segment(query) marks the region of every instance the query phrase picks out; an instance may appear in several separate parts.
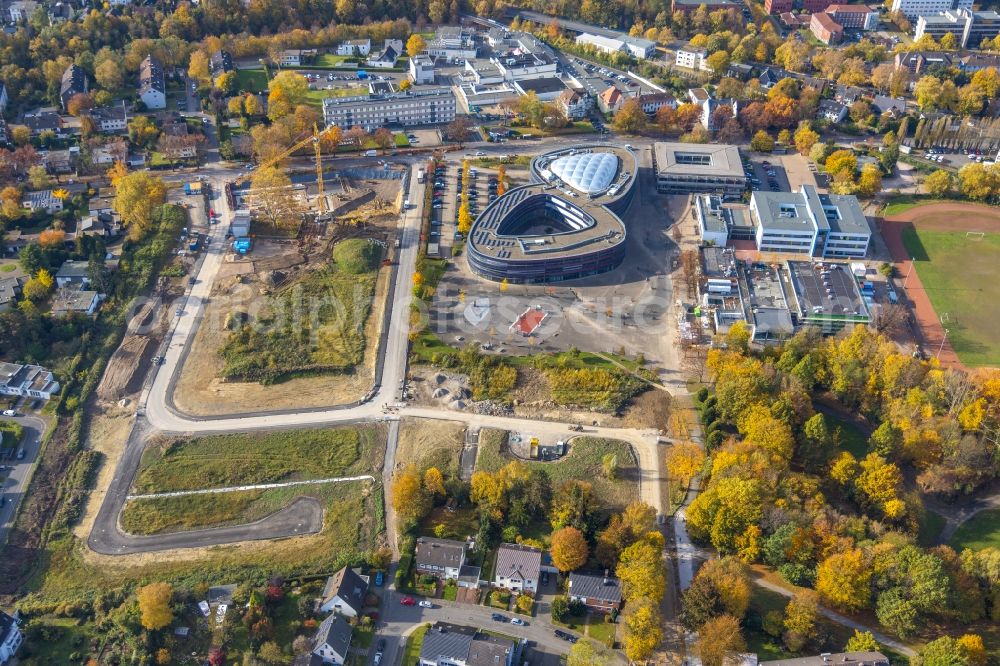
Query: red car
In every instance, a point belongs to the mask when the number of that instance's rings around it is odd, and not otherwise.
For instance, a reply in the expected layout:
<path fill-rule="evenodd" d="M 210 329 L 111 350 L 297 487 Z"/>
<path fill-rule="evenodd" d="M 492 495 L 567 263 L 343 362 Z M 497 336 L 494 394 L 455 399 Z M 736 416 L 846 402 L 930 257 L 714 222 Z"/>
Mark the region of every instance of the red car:
<path fill-rule="evenodd" d="M 412 597 L 407 596 L 400 599 L 400 603 L 405 606 L 414 606 L 416 602 Z"/>

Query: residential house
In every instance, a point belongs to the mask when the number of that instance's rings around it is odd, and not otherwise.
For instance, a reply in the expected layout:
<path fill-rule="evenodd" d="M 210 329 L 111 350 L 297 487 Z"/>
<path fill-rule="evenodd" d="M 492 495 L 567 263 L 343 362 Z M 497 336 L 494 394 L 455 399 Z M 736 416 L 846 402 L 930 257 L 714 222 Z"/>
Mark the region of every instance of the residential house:
<path fill-rule="evenodd" d="M 88 261 L 76 261 L 70 260 L 64 262 L 56 274 L 55 279 L 58 287 L 78 286 L 83 287 L 89 286 L 90 282 Z"/>
<path fill-rule="evenodd" d="M 0 664 L 4 663 L 13 657 L 22 641 L 22 636 L 16 619 L 4 612 L 0 611 Z"/>
<path fill-rule="evenodd" d="M 906 114 L 906 100 L 902 98 L 894 98 L 880 95 L 876 95 L 872 102 L 873 107 L 881 114 L 889 114 L 895 118 L 899 118 Z"/>
<path fill-rule="evenodd" d="M 34 13 L 39 8 L 39 3 L 34 0 L 16 0 L 8 5 L 8 12 L 11 23 L 19 23 L 26 22 Z"/>
<path fill-rule="evenodd" d="M 397 61 L 401 54 L 393 45 L 386 45 L 382 50 L 369 56 L 366 61 L 366 65 L 370 68 L 381 69 L 389 69 L 395 67 Z"/>
<path fill-rule="evenodd" d="M 497 553 L 494 582 L 495 586 L 517 592 L 525 592 L 536 593 L 538 588 L 541 566 L 541 551 L 524 545 L 504 543 L 500 545 Z"/>
<path fill-rule="evenodd" d="M 23 115 L 23 124 L 28 127 L 31 131 L 32 136 L 38 136 L 43 132 L 49 130 L 58 134 L 62 131 L 63 125 L 63 120 L 59 113 L 48 109 L 39 109 Z"/>
<path fill-rule="evenodd" d="M 709 68 L 705 62 L 708 55 L 707 49 L 688 44 L 676 50 L 675 59 L 675 63 L 677 66 L 693 70 L 708 70 Z"/>
<path fill-rule="evenodd" d="M 227 72 L 234 71 L 234 66 L 231 53 L 224 50 L 220 50 L 215 52 L 210 56 L 209 63 L 209 68 L 210 74 L 213 80 Z"/>
<path fill-rule="evenodd" d="M 163 64 L 150 54 L 140 63 L 138 94 L 146 108 L 152 110 L 166 108 L 166 85 Z"/>
<path fill-rule="evenodd" d="M 667 106 L 676 109 L 678 105 L 676 99 L 672 94 L 664 92 L 659 92 L 644 94 L 640 93 L 637 98 L 644 112 L 648 115 L 653 116 L 662 107 Z"/>
<path fill-rule="evenodd" d="M 75 12 L 73 8 L 70 4 L 59 1 L 49 6 L 47 13 L 50 24 L 54 25 L 67 22 L 75 17 Z"/>
<path fill-rule="evenodd" d="M 593 104 L 593 100 L 587 93 L 583 93 L 567 88 L 556 99 L 555 104 L 564 114 L 569 120 L 579 120 L 585 118 Z"/>
<path fill-rule="evenodd" d="M 278 60 L 281 67 L 298 67 L 311 62 L 317 57 L 317 49 L 287 49 L 280 52 Z"/>
<path fill-rule="evenodd" d="M 832 16 L 825 12 L 817 12 L 812 15 L 809 26 L 810 30 L 815 37 L 822 42 L 827 45 L 839 43 L 843 35 L 843 26 L 835 20 Z"/>
<path fill-rule="evenodd" d="M 94 147 L 91 151 L 91 162 L 95 165 L 110 165 L 117 161 L 125 161 L 128 155 L 128 142 L 122 139 L 100 146 Z"/>
<path fill-rule="evenodd" d="M 785 78 L 790 78 L 789 74 L 783 70 L 778 68 L 767 67 L 763 69 L 758 77 L 758 80 L 762 88 L 769 90 L 781 80 Z"/>
<path fill-rule="evenodd" d="M 312 654 L 317 656 L 321 659 L 323 664 L 338 666 L 343 666 L 348 656 L 353 630 L 351 626 L 342 616 L 335 614 L 326 618 L 321 624 L 313 640 Z"/>
<path fill-rule="evenodd" d="M 613 114 L 617 112 L 628 98 L 616 86 L 611 86 L 598 95 L 598 108 L 604 113 L 609 114 Z"/>
<path fill-rule="evenodd" d="M 710 131 L 720 130 L 718 116 L 715 111 L 722 107 L 726 107 L 730 109 L 732 118 L 737 118 L 739 109 L 738 101 L 730 98 L 716 99 L 705 88 L 695 88 L 688 91 L 689 101 L 701 108 L 701 112 L 700 121 L 703 126 Z"/>
<path fill-rule="evenodd" d="M 40 153 L 41 164 L 45 167 L 47 172 L 51 174 L 63 174 L 74 173 L 76 162 L 79 157 L 79 146 L 73 146 L 65 150 L 52 150 Z"/>
<path fill-rule="evenodd" d="M 61 288 L 56 291 L 51 303 L 51 314 L 57 316 L 75 313 L 85 314 L 89 316 L 95 313 L 102 299 L 101 295 L 97 291 L 68 288 Z"/>
<path fill-rule="evenodd" d="M 419 666 L 512 666 L 517 652 L 517 645 L 513 640 L 484 633 L 473 627 L 464 626 L 441 622 L 437 622 L 425 633 L 418 662 Z"/>
<path fill-rule="evenodd" d="M 779 15 L 779 17 L 782 23 L 791 30 L 798 30 L 804 28 L 808 28 L 811 17 L 811 14 L 801 14 L 797 15 L 791 12 L 784 12 Z"/>
<path fill-rule="evenodd" d="M 844 104 L 840 103 L 835 100 L 821 100 L 817 109 L 817 117 L 832 123 L 840 123 L 844 121 L 848 114 L 848 107 Z"/>
<path fill-rule="evenodd" d="M 904 68 L 908 70 L 915 76 L 921 75 L 930 67 L 936 66 L 945 67 L 951 67 L 954 63 L 954 56 L 946 52 L 920 51 L 905 51 L 895 54 L 894 65 L 896 69 Z"/>
<path fill-rule="evenodd" d="M 22 207 L 26 208 L 32 211 L 41 210 L 46 210 L 48 213 L 53 214 L 63 210 L 63 200 L 55 195 L 52 189 L 33 191 L 25 193 L 22 199 Z"/>
<path fill-rule="evenodd" d="M 728 67 L 725 75 L 743 82 L 747 82 L 754 76 L 754 67 L 751 65 L 743 63 L 731 63 Z"/>
<path fill-rule="evenodd" d="M 113 213 L 113 193 L 109 193 L 106 197 L 102 195 L 92 198 L 88 202 L 88 210 L 90 215 L 110 214 Z"/>
<path fill-rule="evenodd" d="M 849 664 L 853 666 L 890 666 L 890 660 L 880 652 L 848 652 L 846 653 L 825 653 L 814 656 L 795 658 L 788 658 L 770 661 L 759 662 L 759 666 L 829 666 L 833 664 Z"/>
<path fill-rule="evenodd" d="M 368 56 L 371 50 L 371 39 L 356 39 L 343 42 L 337 46 L 336 53 L 343 56 Z"/>
<path fill-rule="evenodd" d="M 94 236 L 107 238 L 115 237 L 121 234 L 121 225 L 116 215 L 109 213 L 100 213 L 95 215 L 89 215 L 80 220 L 77 226 L 77 235 L 82 236 Z"/>
<path fill-rule="evenodd" d="M 957 65 L 963 72 L 972 73 L 991 67 L 1000 70 L 1000 55 L 981 53 L 978 52 L 965 55 L 959 58 Z"/>
<path fill-rule="evenodd" d="M 89 90 L 89 86 L 86 74 L 84 70 L 75 64 L 71 64 L 64 72 L 61 80 L 60 93 L 59 97 L 64 110 L 66 110 L 69 100 L 77 94 L 86 94 Z"/>
<path fill-rule="evenodd" d="M 46 399 L 50 398 L 59 392 L 60 386 L 52 373 L 40 366 L 0 362 L 0 394 Z M 0 637 L 3 641 L 0 645 L 0 657 L 3 655 L 3 646 L 11 644 L 9 632 L 4 637 L 3 628 L 4 620 L 0 617 Z"/>
<path fill-rule="evenodd" d="M 27 276 L 18 276 L 16 277 L 6 277 L 0 278 L 0 312 L 9 310 L 21 295 L 23 284 L 27 281 Z"/>
<path fill-rule="evenodd" d="M 428 56 L 420 54 L 409 59 L 409 77 L 412 83 L 416 85 L 425 84 L 433 84 L 435 80 L 435 76 L 434 61 Z"/>
<path fill-rule="evenodd" d="M 128 128 L 128 113 L 123 102 L 121 105 L 92 108 L 84 114 L 92 120 L 96 129 L 102 133 L 117 133 L 126 132 Z"/>
<path fill-rule="evenodd" d="M 588 609 L 604 612 L 610 612 L 614 610 L 620 610 L 622 606 L 622 590 L 620 581 L 606 572 L 604 574 L 596 573 L 574 572 L 570 574 L 568 586 L 568 594 L 571 600 L 582 602 Z"/>
<path fill-rule="evenodd" d="M 461 541 L 426 537 L 421 537 L 416 540 L 415 557 L 415 569 L 418 574 L 435 576 L 443 580 L 449 579 L 457 580 L 465 563 L 466 551 L 470 544 Z"/>
<path fill-rule="evenodd" d="M 848 106 L 859 100 L 867 97 L 868 93 L 863 89 L 851 86 L 837 86 L 834 92 L 834 100 Z"/>
<path fill-rule="evenodd" d="M 365 606 L 365 598 L 368 589 L 369 577 L 361 575 L 351 568 L 345 567 L 328 578 L 324 589 L 320 608 L 322 612 L 336 612 L 348 617 L 358 617 Z"/>

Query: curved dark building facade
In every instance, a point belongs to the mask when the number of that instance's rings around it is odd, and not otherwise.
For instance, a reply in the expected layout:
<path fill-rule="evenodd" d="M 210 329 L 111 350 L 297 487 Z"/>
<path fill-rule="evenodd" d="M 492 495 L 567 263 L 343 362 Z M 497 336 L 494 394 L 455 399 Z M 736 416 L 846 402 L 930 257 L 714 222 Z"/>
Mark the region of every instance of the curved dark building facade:
<path fill-rule="evenodd" d="M 485 279 L 515 283 L 555 282 L 582 278 L 613 270 L 619 266 L 625 255 L 626 226 L 619 216 L 630 204 L 635 180 L 636 162 L 632 152 L 613 146 L 584 146 L 538 156 L 531 164 L 531 184 L 512 189 L 489 205 L 471 226 L 467 246 L 467 257 L 472 271 Z"/>

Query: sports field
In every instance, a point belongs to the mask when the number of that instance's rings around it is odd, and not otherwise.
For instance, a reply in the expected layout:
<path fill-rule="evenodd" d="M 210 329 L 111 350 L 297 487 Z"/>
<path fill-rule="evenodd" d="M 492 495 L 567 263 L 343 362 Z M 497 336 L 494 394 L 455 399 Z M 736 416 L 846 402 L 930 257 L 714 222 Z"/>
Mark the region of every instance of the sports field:
<path fill-rule="evenodd" d="M 1000 366 L 1000 341 L 995 334 L 1000 323 L 1000 280 L 997 275 L 997 268 L 1000 264 L 1000 233 L 986 234 L 976 241 L 977 236 L 967 236 L 967 232 L 942 232 L 911 228 L 903 231 L 903 241 L 914 260 L 915 266 L 936 313 L 947 331 L 952 348 L 966 366 Z"/>
<path fill-rule="evenodd" d="M 1000 341 L 995 334 L 1000 321 L 1000 282 L 995 271 L 1000 262 L 1000 210 L 984 206 L 939 203 L 915 207 L 887 220 L 882 232 L 893 251 L 892 227 L 897 227 L 905 256 L 897 268 L 901 282 L 909 269 L 907 259 L 912 258 L 917 280 L 907 279 L 906 292 L 917 305 L 917 316 L 925 333 L 926 351 L 933 355 L 938 351 L 942 335 L 947 331 L 944 352 L 952 351 L 966 367 L 1000 366 Z M 933 313 L 921 308 L 921 301 L 933 307 Z"/>

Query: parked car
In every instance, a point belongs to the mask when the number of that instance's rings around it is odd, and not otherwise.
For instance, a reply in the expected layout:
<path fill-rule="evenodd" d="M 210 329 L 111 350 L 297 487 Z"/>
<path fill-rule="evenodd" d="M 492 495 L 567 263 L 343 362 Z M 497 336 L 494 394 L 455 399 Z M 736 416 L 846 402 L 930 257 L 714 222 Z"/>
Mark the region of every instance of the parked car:
<path fill-rule="evenodd" d="M 375 577 L 375 586 L 382 586 L 384 581 L 384 572 L 378 570 Z"/>
<path fill-rule="evenodd" d="M 508 618 L 502 614 L 498 613 L 493 613 L 491 617 L 492 617 L 492 620 L 502 622 L 507 622 Z"/>
<path fill-rule="evenodd" d="M 523 620 L 519 618 L 515 617 L 511 618 L 510 622 L 512 625 L 521 626 L 525 626 L 528 624 Z"/>
<path fill-rule="evenodd" d="M 382 658 L 382 653 L 380 652 L 376 652 L 373 659 L 373 663 L 375 666 L 379 666 L 381 662 Z"/>
<path fill-rule="evenodd" d="M 425 600 L 421 600 L 417 605 L 421 607 L 430 609 L 435 607 L 434 606 L 432 602 Z"/>
<path fill-rule="evenodd" d="M 5 416 L 11 417 L 15 417 L 17 416 L 17 412 L 16 411 L 11 409 L 6 409 L 8 410 L 3 410 L 2 415 Z"/>
<path fill-rule="evenodd" d="M 400 599 L 401 605 L 408 606 L 413 606 L 417 603 L 415 601 L 412 597 L 406 596 Z"/>

